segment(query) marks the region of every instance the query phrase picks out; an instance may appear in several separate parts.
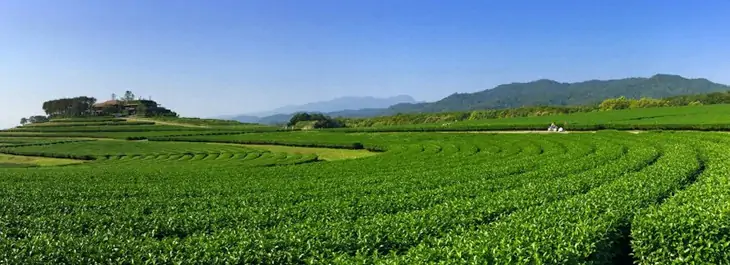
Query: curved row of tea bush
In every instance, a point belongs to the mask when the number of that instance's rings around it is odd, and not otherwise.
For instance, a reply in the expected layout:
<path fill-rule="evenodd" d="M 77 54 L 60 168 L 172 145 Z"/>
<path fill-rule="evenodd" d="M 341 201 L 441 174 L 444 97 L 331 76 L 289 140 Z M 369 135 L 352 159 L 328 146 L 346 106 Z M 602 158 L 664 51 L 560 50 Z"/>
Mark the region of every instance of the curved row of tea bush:
<path fill-rule="evenodd" d="M 446 132 L 451 131 L 545 131 L 550 124 L 477 124 L 471 123 L 465 124 L 455 123 L 450 125 L 434 124 L 425 124 L 381 127 L 368 127 L 346 128 L 327 129 L 327 131 L 350 132 L 438 132 L 442 131 Z M 680 130 L 703 131 L 730 131 L 730 124 L 673 124 L 669 123 L 649 124 L 627 124 L 619 123 L 615 124 L 607 123 L 605 124 L 579 124 L 559 125 L 568 131 L 587 131 L 610 130 Z"/>
<path fill-rule="evenodd" d="M 207 128 L 188 127 L 165 125 L 129 125 L 125 123 L 114 126 L 103 125 L 63 127 L 53 126 L 28 126 L 7 130 L 7 132 L 38 132 L 45 133 L 64 132 L 62 133 L 71 132 L 135 132 L 158 131 L 200 131 L 211 130 Z"/>
<path fill-rule="evenodd" d="M 685 139 L 681 142 L 662 137 L 667 143 L 660 146 L 664 154 L 653 164 L 640 171 L 626 174 L 607 184 L 593 189 L 584 194 L 567 199 L 548 204 L 543 207 L 519 211 L 502 220 L 479 229 L 473 232 L 451 237 L 446 237 L 418 246 L 403 256 L 385 258 L 386 263 L 397 261 L 411 263 L 448 260 L 463 262 L 478 261 L 485 264 L 515 263 L 520 264 L 546 263 L 551 264 L 574 264 L 579 263 L 612 264 L 630 261 L 629 253 L 631 252 L 628 239 L 631 220 L 635 214 L 642 209 L 658 202 L 690 183 L 696 175 L 703 170 L 703 163 L 699 157 L 699 151 Z"/>
<path fill-rule="evenodd" d="M 167 141 L 100 141 L 16 148 L 20 150 L 95 156 L 98 161 L 70 167 L 48 168 L 0 168 L 0 259 L 7 263 L 87 264 L 92 263 L 305 264 L 509 264 L 514 263 L 537 264 L 616 263 L 630 261 L 631 255 L 651 257 L 659 237 L 672 239 L 669 228 L 704 223 L 706 230 L 692 230 L 681 238 L 700 238 L 719 243 L 710 250 L 700 249 L 696 262 L 720 261 L 721 239 L 723 221 L 696 214 L 696 210 L 722 214 L 723 196 L 698 203 L 679 219 L 672 219 L 675 208 L 703 198 L 683 194 L 711 195 L 708 183 L 721 184 L 724 155 L 713 159 L 730 143 L 728 135 L 695 133 L 642 133 L 603 132 L 580 134 L 483 134 L 407 133 L 349 134 L 333 132 L 276 132 L 220 135 L 173 137 Z M 265 152 L 234 145 L 188 142 L 196 139 L 202 141 L 262 141 L 340 145 L 355 143 L 387 149 L 384 153 L 360 159 L 312 163 L 316 156 Z M 673 262 L 666 258 L 651 258 L 644 264 Z M 655 231 L 633 238 L 634 231 Z"/>
<path fill-rule="evenodd" d="M 48 122 L 51 123 L 65 123 L 78 122 L 82 123 L 91 122 L 126 122 L 126 120 L 121 118 L 109 117 L 86 117 L 84 118 L 66 118 L 52 119 Z"/>
<path fill-rule="evenodd" d="M 75 127 L 102 126 L 125 126 L 148 125 L 154 125 L 156 122 L 138 121 L 129 122 L 115 121 L 104 121 L 96 122 L 92 121 L 86 122 L 81 122 L 78 121 L 74 122 L 65 123 L 59 122 L 54 122 L 34 124 L 29 125 L 21 127 L 17 127 L 7 131 L 50 131 L 56 128 Z"/>
<path fill-rule="evenodd" d="M 668 200 L 663 204 L 653 207 L 639 215 L 632 223 L 632 246 L 638 264 L 725 264 L 730 263 L 730 209 L 728 205 L 730 201 L 730 168 L 727 163 L 730 158 L 730 153 L 727 152 L 730 141 L 727 137 L 720 137 L 716 135 L 708 135 L 702 138 L 709 138 L 713 140 L 701 145 L 706 162 L 706 169 L 699 177 L 697 183 Z"/>

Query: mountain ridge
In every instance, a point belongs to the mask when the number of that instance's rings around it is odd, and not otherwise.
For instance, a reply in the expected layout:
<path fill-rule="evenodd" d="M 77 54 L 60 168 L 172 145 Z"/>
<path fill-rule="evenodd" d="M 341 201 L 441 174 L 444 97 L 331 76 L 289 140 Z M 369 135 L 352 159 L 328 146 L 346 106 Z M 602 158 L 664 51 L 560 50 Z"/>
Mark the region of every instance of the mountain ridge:
<path fill-rule="evenodd" d="M 643 97 L 660 98 L 682 95 L 700 94 L 730 90 L 730 86 L 713 82 L 705 78 L 687 78 L 674 74 L 656 74 L 649 77 L 632 77 L 602 80 L 596 79 L 574 82 L 561 82 L 546 78 L 525 82 L 515 82 L 498 85 L 492 88 L 476 92 L 454 93 L 440 100 L 432 102 L 402 102 L 381 108 L 344 109 L 332 111 L 320 111 L 310 110 L 310 112 L 320 112 L 335 117 L 363 118 L 377 116 L 394 115 L 400 113 L 424 113 L 513 108 L 528 106 L 553 105 L 557 106 L 590 105 L 597 104 L 607 98 L 614 98 L 622 96 L 629 98 L 639 98 Z M 280 113 L 274 116 L 261 117 L 259 120 L 270 124 L 286 122 L 293 112 L 288 115 Z"/>
<path fill-rule="evenodd" d="M 399 104 L 389 107 L 384 113 L 399 113 L 461 111 L 477 109 L 488 109 L 511 108 L 526 106 L 547 105 L 556 105 L 560 106 L 596 104 L 606 98 L 625 96 L 629 98 L 651 97 L 658 98 L 687 94 L 697 94 L 730 90 L 729 86 L 712 82 L 704 78 L 685 78 L 679 75 L 665 74 L 656 74 L 650 77 L 633 77 L 618 79 L 599 80 L 595 79 L 570 83 L 557 81 L 549 79 L 541 79 L 528 82 L 516 82 L 499 85 L 493 88 L 471 93 L 455 93 L 438 101 L 422 104 Z"/>
<path fill-rule="evenodd" d="M 408 103 L 414 103 L 417 101 L 409 95 L 398 95 L 384 98 L 369 96 L 348 96 L 340 97 L 329 100 L 313 102 L 297 105 L 289 105 L 273 109 L 273 110 L 235 115 L 230 115 L 218 116 L 217 118 L 231 119 L 243 122 L 257 122 L 274 120 L 278 121 L 281 120 L 282 115 L 286 116 L 298 112 L 313 112 L 326 113 L 344 111 L 356 111 L 364 109 L 379 109 L 386 108 L 395 104 L 407 102 Z"/>

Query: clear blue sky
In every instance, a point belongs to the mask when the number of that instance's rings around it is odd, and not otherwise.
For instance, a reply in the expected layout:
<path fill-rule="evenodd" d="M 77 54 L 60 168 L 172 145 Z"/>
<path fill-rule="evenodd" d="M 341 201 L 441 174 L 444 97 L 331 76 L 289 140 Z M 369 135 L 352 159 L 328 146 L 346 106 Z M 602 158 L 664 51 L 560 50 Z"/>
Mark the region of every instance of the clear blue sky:
<path fill-rule="evenodd" d="M 0 128 L 15 125 L 21 117 L 41 113 L 41 102 L 54 98 L 87 95 L 103 100 L 129 89 L 141 96 L 149 96 L 184 116 L 208 116 L 251 112 L 343 96 L 390 96 L 407 93 L 419 100 L 435 100 L 455 92 L 471 92 L 490 88 L 501 83 L 548 78 L 563 81 L 649 76 L 659 72 L 704 78 L 730 84 L 730 0 L 605 1 L 565 0 L 538 1 L 352 0 L 254 0 L 216 1 L 176 0 L 0 0 Z"/>

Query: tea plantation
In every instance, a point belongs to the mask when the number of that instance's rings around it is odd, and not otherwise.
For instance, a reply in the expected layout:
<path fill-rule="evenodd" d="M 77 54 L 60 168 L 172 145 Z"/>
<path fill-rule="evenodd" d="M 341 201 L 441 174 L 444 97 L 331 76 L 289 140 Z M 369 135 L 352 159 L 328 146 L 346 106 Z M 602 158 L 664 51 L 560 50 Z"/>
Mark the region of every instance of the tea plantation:
<path fill-rule="evenodd" d="M 632 264 L 730 264 L 730 134 L 713 132 L 650 131 L 635 133 L 612 131 L 540 134 L 409 132 L 285 131 L 272 128 L 196 128 L 136 121 L 96 120 L 87 123 L 72 121 L 26 127 L 0 133 L 0 153 L 7 157 L 75 160 L 73 164 L 33 164 L 32 160 L 22 167 L 0 162 L 0 263 L 5 264 Z M 338 159 L 323 159 L 317 153 L 326 150 L 353 152 Z M 287 146 L 286 152 L 268 151 L 262 145 Z"/>

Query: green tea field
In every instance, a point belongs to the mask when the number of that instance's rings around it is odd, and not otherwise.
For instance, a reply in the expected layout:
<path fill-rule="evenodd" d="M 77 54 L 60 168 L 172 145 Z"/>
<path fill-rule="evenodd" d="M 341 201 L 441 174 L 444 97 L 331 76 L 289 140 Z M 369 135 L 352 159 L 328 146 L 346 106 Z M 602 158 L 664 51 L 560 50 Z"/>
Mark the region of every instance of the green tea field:
<path fill-rule="evenodd" d="M 511 130 L 544 130 L 552 123 L 571 131 L 580 131 L 610 129 L 621 130 L 700 130 L 715 131 L 719 130 L 726 131 L 730 130 L 730 104 L 718 104 L 714 105 L 686 106 L 630 109 L 607 111 L 581 112 L 569 114 L 493 119 L 469 120 L 464 121 L 401 125 L 395 126 L 348 128 L 341 128 L 340 131 L 383 132 L 414 131 L 488 131 Z"/>
<path fill-rule="evenodd" d="M 341 130 L 281 131 L 277 128 L 194 124 L 186 127 L 173 121 L 158 122 L 144 121 L 95 120 L 58 122 L 0 132 L 0 263 L 5 264 L 725 264 L 730 263 L 730 136 L 724 132 L 648 131 L 633 133 L 618 131 L 595 131 L 575 133 L 446 133 L 399 129 L 403 132 L 356 132 Z M 644 113 L 643 119 L 620 114 L 621 124 L 666 124 L 703 125 L 681 115 L 652 118 Z M 551 117 L 531 123 L 546 128 Z M 517 120 L 505 120 L 503 124 L 518 124 Z M 578 124 L 582 116 L 570 116 Z"/>

